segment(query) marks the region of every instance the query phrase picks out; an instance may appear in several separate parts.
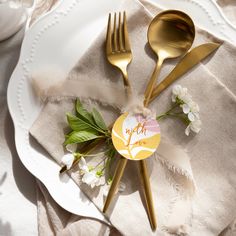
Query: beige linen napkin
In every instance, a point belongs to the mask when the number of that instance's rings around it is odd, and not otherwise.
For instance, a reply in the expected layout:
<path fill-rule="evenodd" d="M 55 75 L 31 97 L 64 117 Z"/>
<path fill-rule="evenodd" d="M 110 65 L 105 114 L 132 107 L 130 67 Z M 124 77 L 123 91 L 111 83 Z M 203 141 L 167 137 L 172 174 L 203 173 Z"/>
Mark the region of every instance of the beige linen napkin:
<path fill-rule="evenodd" d="M 192 159 L 193 168 L 198 188 L 198 194 L 194 202 L 194 212 L 191 220 L 192 228 L 189 235 L 217 235 L 233 217 L 235 213 L 234 202 L 236 198 L 235 181 L 232 177 L 235 171 L 235 164 L 234 160 L 235 152 L 235 129 L 235 122 L 232 118 L 235 114 L 236 108 L 234 91 L 235 87 L 231 79 L 214 72 L 212 68 L 217 68 L 217 63 L 223 63 L 221 55 L 227 55 L 236 58 L 236 49 L 225 42 L 218 51 L 205 66 L 201 65 L 196 68 L 193 73 L 189 73 L 179 81 L 190 90 L 195 100 L 200 104 L 203 127 L 199 135 L 189 138 L 184 136 L 184 126 L 176 121 L 170 120 L 161 123 L 162 135 L 168 138 L 173 143 L 185 148 Z M 146 31 L 151 17 L 137 1 L 127 1 L 124 7 L 127 11 L 129 16 L 128 22 L 134 58 L 133 62 L 129 69 L 130 79 L 134 88 L 139 92 L 143 92 L 147 81 L 154 66 L 154 62 L 151 58 L 151 53 L 146 45 Z M 123 180 L 128 184 L 125 192 L 119 195 L 110 215 L 111 222 L 120 232 L 126 235 L 151 235 L 150 226 L 137 189 L 139 184 L 135 163 L 130 163 L 128 167 L 133 175 L 131 179 L 126 175 Z M 30 132 L 38 141 L 52 156 L 59 163 L 64 152 L 62 145 L 63 139 L 63 128 L 66 127 L 65 112 L 72 110 L 73 102 L 69 99 L 54 102 L 48 102 Z M 104 35 L 99 38 L 88 52 L 74 68 L 69 76 L 69 79 L 85 81 L 89 80 L 96 84 L 96 81 L 112 81 L 122 88 L 123 85 L 118 72 L 108 65 L 104 58 L 103 44 L 104 40 Z M 177 196 L 175 191 L 165 177 L 166 171 L 155 158 L 149 160 L 154 167 L 151 174 L 151 182 L 160 226 L 168 223 L 170 202 Z M 77 181 L 81 188 L 99 208 L 102 208 L 104 201 L 103 193 L 97 189 L 93 191 L 79 182 L 76 173 L 71 175 Z M 170 102 L 170 87 L 160 97 L 151 107 L 159 113 L 167 109 Z M 115 109 L 100 103 L 94 103 L 102 112 L 109 124 L 119 114 Z M 199 30 L 195 44 L 213 40 L 213 37 Z M 176 61 L 168 63 L 163 69 L 161 78 L 170 71 Z M 229 58 L 229 64 L 225 71 L 221 69 L 221 73 L 227 76 L 232 70 L 227 69 L 233 64 Z M 46 142 L 53 132 L 55 138 L 53 144 Z M 181 227 L 172 230 L 181 235 Z M 52 125 L 50 130 L 46 128 L 49 121 Z M 40 131 L 44 129 L 44 134 Z M 228 146 L 223 148 L 223 144 Z M 90 104 L 94 102 L 89 100 Z M 190 225 L 187 221 L 186 225 Z"/>

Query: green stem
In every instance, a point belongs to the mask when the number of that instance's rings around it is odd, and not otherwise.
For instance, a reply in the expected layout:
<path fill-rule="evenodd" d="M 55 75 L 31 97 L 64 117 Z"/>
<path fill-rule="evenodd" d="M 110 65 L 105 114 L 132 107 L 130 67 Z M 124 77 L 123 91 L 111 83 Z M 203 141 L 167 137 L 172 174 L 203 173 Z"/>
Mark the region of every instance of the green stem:
<path fill-rule="evenodd" d="M 163 118 L 167 117 L 167 114 L 165 113 L 162 114 L 156 117 L 156 120 L 159 121 Z"/>
<path fill-rule="evenodd" d="M 178 113 L 170 113 L 168 110 L 168 112 L 161 115 L 156 118 L 158 121 L 164 118 L 170 117 L 174 117 L 179 118 L 183 123 L 188 125 L 189 124 L 189 120 L 186 118 L 182 112 Z"/>
<path fill-rule="evenodd" d="M 164 113 L 163 113 L 160 115 L 155 118 L 158 120 L 158 121 L 162 119 L 167 117 L 171 112 L 172 111 L 180 105 L 176 103 L 175 102 L 174 106 L 172 106 L 169 110 Z"/>
<path fill-rule="evenodd" d="M 78 158 L 83 157 L 92 157 L 101 155 L 105 154 L 104 155 L 109 151 L 107 150 L 108 151 L 101 152 L 94 154 L 87 154 L 83 153 L 85 154 L 81 153 L 74 153 L 74 155 L 77 159 L 78 156 Z"/>
<path fill-rule="evenodd" d="M 189 124 L 189 120 L 184 116 L 183 115 L 182 113 L 171 113 L 167 115 L 178 118 L 186 124 L 188 125 Z"/>
<path fill-rule="evenodd" d="M 109 157 L 108 158 L 105 165 L 108 170 L 109 175 L 110 177 L 110 170 L 111 162 L 112 158 L 110 157 Z"/>
<path fill-rule="evenodd" d="M 104 158 L 99 162 L 95 165 L 94 169 L 95 169 L 103 162 L 105 162 L 103 161 L 107 159 L 107 157 Z"/>

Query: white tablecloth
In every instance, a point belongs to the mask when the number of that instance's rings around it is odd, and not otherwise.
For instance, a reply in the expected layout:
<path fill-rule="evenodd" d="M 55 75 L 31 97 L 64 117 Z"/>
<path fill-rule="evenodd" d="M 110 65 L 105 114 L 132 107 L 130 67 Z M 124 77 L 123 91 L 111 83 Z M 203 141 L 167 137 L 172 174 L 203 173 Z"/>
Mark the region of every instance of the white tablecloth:
<path fill-rule="evenodd" d="M 23 29 L 6 41 L 0 42 L 0 235 L 5 236 L 15 235 L 19 236 L 32 235 L 37 235 L 37 216 L 35 186 L 35 179 L 25 168 L 22 164 L 16 152 L 14 140 L 14 128 L 7 108 L 6 93 L 7 84 L 11 74 L 17 62 L 21 43 L 24 33 Z"/>

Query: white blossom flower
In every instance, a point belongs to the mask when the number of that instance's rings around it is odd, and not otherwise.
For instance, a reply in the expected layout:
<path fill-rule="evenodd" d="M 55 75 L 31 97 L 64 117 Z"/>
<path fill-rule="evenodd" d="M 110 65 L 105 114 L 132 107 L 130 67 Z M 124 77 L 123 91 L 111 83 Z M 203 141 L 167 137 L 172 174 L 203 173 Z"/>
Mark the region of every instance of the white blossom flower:
<path fill-rule="evenodd" d="M 187 105 L 189 105 L 191 112 L 195 113 L 199 113 L 200 109 L 197 103 L 193 101 L 192 101 Z"/>
<path fill-rule="evenodd" d="M 172 90 L 172 101 L 175 102 L 176 102 L 177 98 L 185 103 L 187 103 L 191 100 L 191 96 L 188 92 L 187 88 L 184 88 L 180 85 L 175 85 Z"/>
<path fill-rule="evenodd" d="M 200 109 L 197 103 L 193 101 L 191 96 L 188 92 L 187 88 L 184 88 L 180 85 L 175 85 L 172 90 L 172 101 L 181 107 L 184 114 L 186 115 L 189 122 L 189 124 L 186 129 L 185 132 L 186 135 L 190 135 L 189 134 L 191 130 L 196 133 L 197 133 L 200 131 L 201 127 L 201 122 L 199 114 Z"/>
<path fill-rule="evenodd" d="M 182 105 L 181 106 L 183 110 L 184 113 L 188 115 L 188 118 L 191 122 L 195 120 L 195 119 L 199 119 L 199 109 L 200 111 L 198 104 L 195 102 L 191 100 L 189 102 Z"/>
<path fill-rule="evenodd" d="M 98 175 L 96 170 L 93 167 L 92 169 L 88 166 L 84 157 L 81 157 L 79 164 L 79 167 L 82 171 L 81 176 L 82 174 L 82 182 L 88 185 L 92 188 L 95 188 L 93 187 L 97 186 L 101 185 L 105 183 L 104 177 Z"/>
<path fill-rule="evenodd" d="M 67 153 L 69 154 L 65 154 L 62 158 L 61 163 L 67 167 L 67 169 L 70 169 L 72 166 L 74 159 L 74 157 L 72 153 Z"/>
<path fill-rule="evenodd" d="M 189 135 L 189 134 L 191 130 L 196 133 L 200 133 L 199 132 L 201 129 L 202 121 L 201 123 L 200 119 L 197 119 L 191 122 L 190 123 L 185 130 L 185 133 L 188 137 Z"/>
<path fill-rule="evenodd" d="M 82 182 L 90 186 L 92 187 L 90 188 L 95 188 L 93 187 L 97 186 L 101 185 L 101 181 L 99 176 L 97 176 L 96 171 L 92 170 L 91 171 L 85 172 L 85 173 L 82 178 Z"/>

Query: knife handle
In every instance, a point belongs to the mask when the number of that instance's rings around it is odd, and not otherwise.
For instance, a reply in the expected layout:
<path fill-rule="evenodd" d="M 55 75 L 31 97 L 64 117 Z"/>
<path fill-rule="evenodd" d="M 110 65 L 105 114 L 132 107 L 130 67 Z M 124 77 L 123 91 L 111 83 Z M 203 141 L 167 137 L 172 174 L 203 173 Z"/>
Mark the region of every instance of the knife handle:
<path fill-rule="evenodd" d="M 152 101 L 164 90 L 175 81 L 181 77 L 183 75 L 190 70 L 213 52 L 220 47 L 221 43 L 206 43 L 198 46 L 190 50 L 181 60 L 170 73 L 163 81 L 154 88 L 150 97 L 149 103 Z"/>
<path fill-rule="evenodd" d="M 164 80 L 159 84 L 155 87 L 153 91 L 150 99 L 149 102 L 150 103 L 164 90 L 171 84 L 176 80 L 179 78 L 177 76 L 175 79 L 171 80 Z"/>

